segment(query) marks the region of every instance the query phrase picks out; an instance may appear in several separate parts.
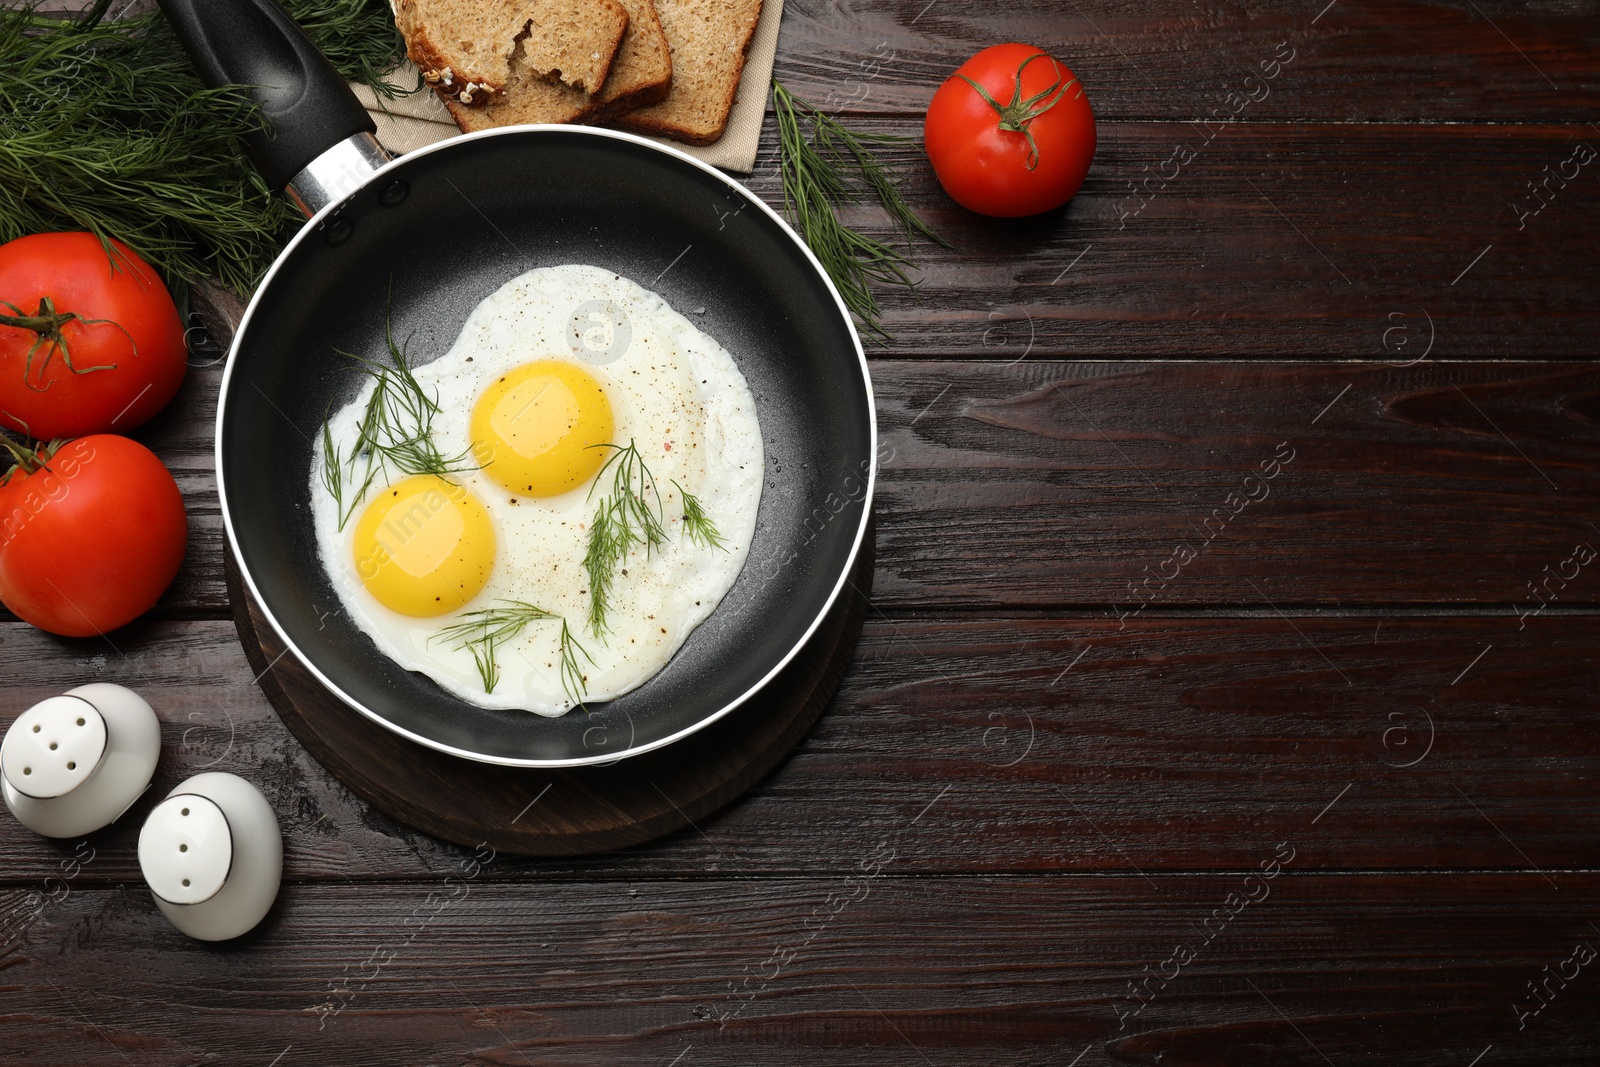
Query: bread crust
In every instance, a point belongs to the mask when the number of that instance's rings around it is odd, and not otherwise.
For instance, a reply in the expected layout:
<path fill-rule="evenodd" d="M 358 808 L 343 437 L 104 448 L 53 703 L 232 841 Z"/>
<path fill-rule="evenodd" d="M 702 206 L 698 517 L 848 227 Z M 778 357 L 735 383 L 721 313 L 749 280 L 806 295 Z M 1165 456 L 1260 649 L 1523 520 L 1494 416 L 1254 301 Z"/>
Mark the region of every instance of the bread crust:
<path fill-rule="evenodd" d="M 396 23 L 406 40 L 408 57 L 419 68 L 426 83 L 447 102 L 469 107 L 481 107 L 495 94 L 503 92 L 506 82 L 486 76 L 481 70 L 457 69 L 431 36 L 416 9 L 416 0 L 394 0 Z"/>
<path fill-rule="evenodd" d="M 761 12 L 761 2 L 757 0 L 752 16 L 740 31 L 741 39 L 736 41 L 737 57 L 730 70 L 727 85 L 719 86 L 721 93 L 709 110 L 715 118 L 708 123 L 692 124 L 687 120 L 672 115 L 670 94 L 654 112 L 648 106 L 640 105 L 625 113 L 615 113 L 609 119 L 610 124 L 630 131 L 667 137 L 691 145 L 702 146 L 714 143 L 723 135 L 737 94 L 749 48 Z M 675 53 L 684 42 L 672 42 L 672 23 L 664 24 Z"/>
<path fill-rule="evenodd" d="M 525 123 L 572 123 L 584 120 L 596 107 L 591 96 L 565 86 L 537 79 L 530 86 L 514 87 L 524 96 L 537 94 L 543 98 L 539 103 L 543 110 L 534 109 L 527 100 L 519 101 L 503 95 L 496 102 L 500 107 L 481 107 L 465 106 L 458 100 L 445 99 L 445 104 L 459 128 L 468 133 L 501 126 Z M 504 117 L 504 108 L 519 107 L 519 116 L 512 118 Z"/>
<path fill-rule="evenodd" d="M 668 76 L 658 82 L 650 84 L 643 84 L 627 92 L 620 94 L 607 103 L 599 106 L 585 117 L 585 121 L 596 125 L 609 123 L 614 116 L 620 115 L 641 107 L 651 106 L 664 100 L 669 95 L 671 87 L 671 76 L 669 71 Z"/>
<path fill-rule="evenodd" d="M 636 5 L 630 12 L 630 33 L 640 33 L 656 44 L 663 53 L 660 57 L 663 61 L 664 73 L 652 80 L 640 83 L 630 88 L 617 90 L 602 86 L 597 109 L 585 118 L 594 123 L 606 122 L 610 117 L 641 107 L 652 105 L 665 99 L 670 92 L 673 76 L 669 47 L 653 0 L 636 0 Z"/>
<path fill-rule="evenodd" d="M 607 80 L 598 94 L 585 93 L 558 82 L 547 81 L 524 67 L 521 58 L 514 53 L 512 75 L 504 92 L 494 96 L 490 107 L 479 107 L 446 97 L 444 101 L 459 128 L 466 132 L 522 123 L 598 123 L 605 116 L 656 103 L 667 97 L 672 81 L 670 51 L 652 0 L 620 0 L 630 19 Z M 629 47 L 629 37 L 636 33 L 642 36 L 632 44 L 638 53 L 633 64 L 623 64 L 623 51 Z M 632 76 L 628 84 L 618 84 L 618 66 L 646 68 Z"/>

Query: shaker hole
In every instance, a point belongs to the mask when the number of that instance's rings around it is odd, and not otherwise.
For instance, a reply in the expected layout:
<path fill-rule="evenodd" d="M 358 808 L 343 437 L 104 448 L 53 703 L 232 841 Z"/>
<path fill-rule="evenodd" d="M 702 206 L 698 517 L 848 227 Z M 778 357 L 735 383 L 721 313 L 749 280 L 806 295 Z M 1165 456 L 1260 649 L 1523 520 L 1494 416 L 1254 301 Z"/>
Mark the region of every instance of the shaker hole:
<path fill-rule="evenodd" d="M 186 816 L 190 813 L 189 809 L 186 807 L 181 810 L 180 815 Z"/>
<path fill-rule="evenodd" d="M 186 878 L 182 880 L 182 885 L 185 887 L 189 887 L 191 883 L 190 884 L 190 879 Z"/>
<path fill-rule="evenodd" d="M 180 852 L 187 852 L 188 848 L 187 844 L 180 844 L 179 849 Z"/>
<path fill-rule="evenodd" d="M 85 719 L 81 717 L 76 719 L 76 725 L 81 726 L 85 726 Z"/>
<path fill-rule="evenodd" d="M 76 766 L 75 761 L 69 761 L 66 766 L 68 770 L 74 770 Z"/>

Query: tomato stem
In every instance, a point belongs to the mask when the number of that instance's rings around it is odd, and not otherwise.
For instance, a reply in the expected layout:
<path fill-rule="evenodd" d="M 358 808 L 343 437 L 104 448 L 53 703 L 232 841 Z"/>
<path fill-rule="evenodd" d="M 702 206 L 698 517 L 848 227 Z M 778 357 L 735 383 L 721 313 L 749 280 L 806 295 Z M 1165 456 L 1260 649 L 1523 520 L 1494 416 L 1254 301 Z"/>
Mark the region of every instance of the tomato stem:
<path fill-rule="evenodd" d="M 39 310 L 32 316 L 24 315 L 20 308 L 8 302 L 2 302 L 16 314 L 14 315 L 0 315 L 0 324 L 17 328 L 30 330 L 43 336 L 49 336 L 59 334 L 61 327 L 77 319 L 76 313 L 56 313 L 52 301 L 47 297 L 41 298 Z"/>
<path fill-rule="evenodd" d="M 1068 88 L 1077 83 L 1076 78 L 1064 81 L 1060 67 L 1042 51 L 1025 59 L 1016 70 L 1014 92 L 1010 101 L 1002 106 L 981 84 L 968 76 L 959 74 L 999 116 L 999 129 L 1022 133 L 1027 139 L 1030 149 L 1026 164 L 1028 170 L 1036 169 L 1039 161 L 1038 146 L 1029 127 L 1033 120 L 1058 105 Z M 1056 80 L 1043 91 L 1027 98 L 1023 97 L 1022 82 L 1023 72 L 1030 63 L 1039 58 L 1046 58 L 1056 68 Z"/>
<path fill-rule="evenodd" d="M 60 439 L 54 440 L 48 444 L 36 443 L 36 447 L 30 448 L 18 443 L 8 436 L 0 435 L 0 444 L 14 461 L 14 467 L 0 479 L 0 485 L 5 484 L 19 470 L 25 474 L 31 474 L 42 468 L 46 468 L 54 453 L 66 442 Z"/>
<path fill-rule="evenodd" d="M 10 309 L 13 314 L 0 314 L 0 325 L 32 331 L 37 335 L 29 350 L 24 367 L 24 384 L 35 391 L 42 392 L 48 389 L 48 383 L 42 386 L 35 386 L 28 380 L 33 371 L 34 360 L 40 348 L 46 348 L 45 355 L 39 366 L 38 379 L 43 381 L 51 357 L 56 351 L 60 352 L 65 365 L 71 373 L 84 374 L 102 370 L 116 370 L 116 363 L 80 368 L 73 365 L 68 344 L 62 330 L 68 323 L 79 322 L 85 325 L 111 324 L 127 333 L 126 329 L 108 320 L 82 318 L 74 312 L 58 313 L 49 297 L 41 297 L 37 311 L 32 315 L 26 315 L 18 306 L 7 301 L 0 301 L 0 305 Z"/>

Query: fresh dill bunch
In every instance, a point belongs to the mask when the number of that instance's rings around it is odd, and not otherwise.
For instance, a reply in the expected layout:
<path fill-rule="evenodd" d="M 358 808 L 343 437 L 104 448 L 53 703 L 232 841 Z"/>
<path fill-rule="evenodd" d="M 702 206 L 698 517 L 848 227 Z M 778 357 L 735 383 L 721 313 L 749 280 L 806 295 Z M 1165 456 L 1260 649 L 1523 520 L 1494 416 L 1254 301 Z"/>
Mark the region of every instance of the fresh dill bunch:
<path fill-rule="evenodd" d="M 862 202 L 861 184 L 874 193 L 904 237 L 908 251 L 917 235 L 949 247 L 907 204 L 883 163 L 873 153 L 871 145 L 902 142 L 907 138 L 884 134 L 851 132 L 829 116 L 789 92 L 777 79 L 773 79 L 773 98 L 779 132 L 780 168 L 786 211 L 833 280 L 844 301 L 881 342 L 888 337 L 880 324 L 881 308 L 871 288 L 872 281 L 900 285 L 915 291 L 916 285 L 906 271 L 915 267 L 909 256 L 844 224 L 839 215 L 839 206 Z"/>
<path fill-rule="evenodd" d="M 348 80 L 370 87 L 380 99 L 392 99 L 419 91 L 424 87 L 420 82 L 411 90 L 399 88 L 385 81 L 385 76 L 406 58 L 405 42 L 396 25 L 388 0 L 281 0 L 287 12 L 317 45 L 338 71 Z"/>
<path fill-rule="evenodd" d="M 386 343 L 393 366 L 348 353 L 339 352 L 359 365 L 376 383 L 363 412 L 349 457 L 344 457 L 332 438 L 330 426 L 331 404 L 323 423 L 324 461 L 321 480 L 338 507 L 338 530 L 342 530 L 379 474 L 432 475 L 450 481 L 454 475 L 477 469 L 466 451 L 450 457 L 442 453 L 433 435 L 433 419 L 440 409 L 435 396 L 430 396 L 415 376 L 405 349 L 395 342 L 391 327 L 386 326 Z M 347 500 L 345 490 L 359 481 L 357 489 Z"/>
<path fill-rule="evenodd" d="M 278 235 L 295 215 L 290 205 L 272 193 L 243 159 L 241 134 L 261 127 L 260 113 L 236 90 L 206 90 L 159 14 L 85 25 L 42 17 L 24 8 L 0 10 L 0 241 L 51 230 L 87 230 L 103 238 L 116 236 L 168 275 L 218 278 L 231 287 L 245 292 L 276 254 Z"/>
<path fill-rule="evenodd" d="M 607 627 L 606 616 L 613 579 L 632 546 L 643 545 L 647 553 L 666 541 L 666 533 L 661 521 L 661 502 L 655 481 L 632 442 L 625 447 L 610 443 L 596 446 L 615 450 L 596 474 L 590 498 L 608 469 L 613 472 L 610 493 L 602 498 L 589 528 L 584 565 L 589 579 L 590 599 L 590 627 L 595 637 L 602 637 Z"/>
<path fill-rule="evenodd" d="M 500 676 L 496 653 L 499 646 L 515 638 L 532 622 L 547 619 L 561 619 L 560 656 L 561 661 L 560 674 L 564 692 L 573 703 L 581 706 L 586 687 L 581 667 L 577 659 L 579 652 L 593 665 L 593 660 L 572 636 L 564 618 L 527 602 L 503 599 L 492 607 L 463 613 L 461 621 L 437 631 L 429 640 L 442 639 L 452 643 L 454 648 L 467 650 L 472 654 L 486 693 L 493 693 Z"/>
<path fill-rule="evenodd" d="M 33 4 L 0 8 L 0 242 L 38 231 L 83 230 L 122 240 L 171 279 L 214 277 L 237 292 L 248 292 L 275 256 L 300 216 L 287 199 L 268 189 L 245 157 L 242 136 L 262 128 L 261 112 L 238 88 L 205 89 L 163 15 L 153 10 L 119 20 L 105 19 L 110 0 L 99 0 L 87 14 L 74 20 L 38 14 Z M 289 0 L 288 6 L 343 73 L 384 93 L 380 73 L 405 54 L 384 0 Z"/>
<path fill-rule="evenodd" d="M 678 490 L 683 504 L 682 527 L 691 541 L 706 547 L 714 547 L 726 551 L 725 539 L 711 519 L 706 514 L 698 498 L 684 490 L 680 484 L 673 480 L 673 484 Z"/>

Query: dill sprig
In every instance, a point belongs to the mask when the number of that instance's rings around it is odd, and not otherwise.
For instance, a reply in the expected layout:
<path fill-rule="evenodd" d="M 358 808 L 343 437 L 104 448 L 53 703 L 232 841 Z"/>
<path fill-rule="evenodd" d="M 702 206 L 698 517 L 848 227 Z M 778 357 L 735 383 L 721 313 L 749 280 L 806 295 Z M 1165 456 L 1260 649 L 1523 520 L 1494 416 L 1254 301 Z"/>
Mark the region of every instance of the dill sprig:
<path fill-rule="evenodd" d="M 586 680 L 574 651 L 581 653 L 591 666 L 596 665 L 593 659 L 571 633 L 566 620 L 563 617 L 560 639 L 561 677 L 564 690 L 576 706 L 583 707 L 582 697 L 587 695 Z"/>
<path fill-rule="evenodd" d="M 287 200 L 268 189 L 244 156 L 242 136 L 263 126 L 259 109 L 236 88 L 206 90 L 159 10 L 117 20 L 104 19 L 110 0 L 100 0 L 85 16 L 74 20 L 40 15 L 31 4 L 0 8 L 0 242 L 38 231 L 84 230 L 122 240 L 171 279 L 214 277 L 239 292 L 248 291 L 277 254 L 299 215 Z M 385 0 L 289 0 L 286 6 L 346 76 L 386 93 L 381 74 L 405 55 Z"/>
<path fill-rule="evenodd" d="M 537 606 L 523 601 L 501 600 L 496 606 L 464 613 L 458 622 L 436 632 L 428 640 L 442 639 L 453 643 L 453 647 L 470 651 L 487 693 L 492 693 L 499 681 L 500 673 L 496 655 L 499 646 L 515 638 L 532 622 L 547 619 L 560 619 L 562 624 L 560 640 L 560 675 L 564 692 L 573 703 L 580 706 L 587 687 L 577 656 L 580 652 L 592 667 L 594 661 L 572 635 L 564 618 Z"/>
<path fill-rule="evenodd" d="M 606 617 L 613 577 L 628 548 L 627 529 L 614 526 L 612 518 L 613 505 L 609 498 L 604 498 L 590 525 L 583 564 L 589 580 L 590 602 L 589 622 L 592 633 L 601 638 L 607 626 Z"/>
<path fill-rule="evenodd" d="M 321 473 L 322 484 L 336 503 L 336 511 L 338 518 L 338 529 L 342 531 L 354 509 L 370 486 L 374 473 L 371 462 L 367 462 L 364 481 L 347 511 L 344 504 L 344 471 L 345 465 L 340 449 L 331 434 L 331 401 L 322 426 L 322 438 L 324 457 Z"/>
<path fill-rule="evenodd" d="M 386 343 L 393 366 L 341 351 L 376 380 L 374 389 L 366 404 L 350 454 L 345 458 L 333 440 L 326 415 L 323 427 L 324 461 L 322 483 L 335 500 L 339 515 L 338 529 L 342 530 L 379 474 L 433 475 L 450 482 L 452 476 L 478 468 L 466 450 L 452 457 L 442 453 L 433 435 L 433 419 L 440 409 L 435 395 L 429 395 L 416 378 L 404 347 L 396 344 L 390 327 L 386 325 Z M 347 502 L 345 498 L 346 477 L 360 484 Z"/>
<path fill-rule="evenodd" d="M 440 639 L 450 642 L 457 649 L 466 649 L 471 652 L 487 693 L 492 693 L 499 680 L 499 668 L 494 656 L 498 645 L 516 636 L 532 621 L 558 617 L 537 606 L 520 601 L 502 601 L 503 606 L 465 612 L 458 623 L 442 628 L 429 638 L 429 642 Z"/>
<path fill-rule="evenodd" d="M 584 565 L 589 578 L 590 598 L 590 627 L 595 637 L 601 637 L 607 628 L 606 617 L 614 577 L 632 546 L 643 545 L 647 553 L 666 541 L 666 533 L 661 521 L 661 500 L 655 481 L 632 442 L 625 447 L 609 443 L 596 446 L 615 450 L 597 473 L 589 494 L 591 498 L 607 470 L 613 471 L 611 490 L 601 501 L 589 528 Z"/>
<path fill-rule="evenodd" d="M 404 352 L 390 339 L 388 343 L 393 367 L 344 352 L 376 380 L 376 387 L 365 408 L 355 449 L 376 458 L 378 464 L 386 470 L 391 467 L 402 475 L 430 474 L 449 480 L 451 475 L 477 469 L 466 450 L 454 456 L 443 455 L 433 435 L 432 422 L 439 410 L 436 395 L 429 395 L 416 378 Z"/>
<path fill-rule="evenodd" d="M 584 565 L 589 580 L 590 602 L 589 624 L 594 636 L 602 638 L 608 627 L 606 619 L 613 582 L 631 547 L 643 546 L 647 553 L 666 542 L 667 534 L 662 522 L 662 501 L 655 481 L 632 440 L 626 446 L 608 444 L 593 446 L 615 450 L 597 473 L 589 494 L 591 498 L 607 470 L 612 470 L 611 492 L 602 497 L 589 527 Z M 698 500 L 673 479 L 683 502 L 683 529 L 691 541 L 709 547 L 724 548 L 725 540 Z"/>
<path fill-rule="evenodd" d="M 711 519 L 706 514 L 698 498 L 689 493 L 674 479 L 673 484 L 678 490 L 683 504 L 682 527 L 691 541 L 706 547 L 714 547 L 726 551 L 725 539 Z"/>
<path fill-rule="evenodd" d="M 666 534 L 660 521 L 661 503 L 655 480 L 631 438 L 626 447 L 608 443 L 591 447 L 613 449 L 612 453 L 596 474 L 595 484 L 591 485 L 590 496 L 608 469 L 613 470 L 611 498 L 622 510 L 616 515 L 617 521 L 630 528 L 637 526 L 643 533 L 643 540 L 636 542 L 646 544 L 648 550 L 665 542 Z M 648 501 L 655 499 L 655 508 L 651 508 Z"/>
<path fill-rule="evenodd" d="M 862 202 L 861 184 L 872 190 L 905 240 L 908 251 L 917 235 L 949 247 L 906 203 L 888 170 L 872 151 L 872 145 L 907 141 L 904 137 L 884 134 L 851 132 L 829 116 L 792 94 L 774 78 L 773 97 L 779 132 L 781 177 L 787 213 L 837 286 L 843 300 L 880 341 L 888 336 L 879 323 L 882 311 L 870 285 L 874 282 L 901 285 L 915 291 L 916 284 L 906 272 L 915 265 L 907 255 L 844 224 L 838 213 L 839 205 Z M 812 133 L 808 140 L 804 129 L 808 124 Z"/>

